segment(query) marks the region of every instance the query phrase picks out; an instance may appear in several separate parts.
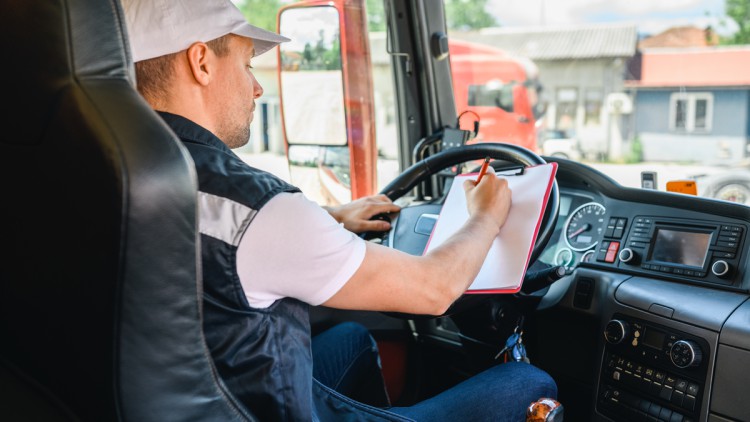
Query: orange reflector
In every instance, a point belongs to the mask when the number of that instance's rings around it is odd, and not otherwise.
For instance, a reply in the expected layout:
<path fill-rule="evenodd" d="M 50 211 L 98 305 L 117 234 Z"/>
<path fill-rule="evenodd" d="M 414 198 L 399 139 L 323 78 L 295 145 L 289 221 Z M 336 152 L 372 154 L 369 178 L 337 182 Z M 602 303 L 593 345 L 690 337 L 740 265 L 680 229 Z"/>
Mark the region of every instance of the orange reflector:
<path fill-rule="evenodd" d="M 679 180 L 675 181 L 668 181 L 665 189 L 669 192 L 674 192 L 693 195 L 697 195 L 697 186 L 695 181 L 689 180 Z"/>

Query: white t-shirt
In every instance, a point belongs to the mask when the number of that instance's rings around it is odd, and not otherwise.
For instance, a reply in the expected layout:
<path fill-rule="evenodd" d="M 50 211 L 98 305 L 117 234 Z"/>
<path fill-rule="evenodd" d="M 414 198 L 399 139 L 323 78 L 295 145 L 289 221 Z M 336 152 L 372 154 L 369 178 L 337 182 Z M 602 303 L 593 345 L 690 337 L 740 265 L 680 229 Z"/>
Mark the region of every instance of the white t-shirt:
<path fill-rule="evenodd" d="M 326 211 L 300 193 L 280 193 L 273 198 L 258 212 L 240 240 L 237 253 L 237 267 L 241 284 L 251 307 L 266 308 L 275 301 L 287 297 L 295 298 L 312 305 L 322 304 L 340 290 L 361 265 L 365 255 L 365 243 L 361 238 L 345 229 Z"/>

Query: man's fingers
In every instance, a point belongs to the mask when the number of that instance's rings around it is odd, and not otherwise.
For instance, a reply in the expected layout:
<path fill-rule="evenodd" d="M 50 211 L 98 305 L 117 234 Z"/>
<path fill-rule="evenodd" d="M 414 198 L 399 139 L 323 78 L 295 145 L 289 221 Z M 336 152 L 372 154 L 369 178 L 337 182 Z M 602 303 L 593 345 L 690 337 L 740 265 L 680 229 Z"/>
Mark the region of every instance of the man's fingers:
<path fill-rule="evenodd" d="M 463 182 L 463 187 L 465 191 L 469 191 L 470 190 L 476 186 L 476 182 L 475 180 L 467 179 Z"/>
<path fill-rule="evenodd" d="M 401 207 L 392 203 L 384 203 L 380 204 L 371 204 L 368 208 L 367 212 L 373 216 L 378 214 L 399 212 L 401 209 Z"/>
<path fill-rule="evenodd" d="M 389 222 L 380 220 L 367 220 L 369 221 L 364 221 L 360 223 L 360 227 L 358 231 L 360 232 L 371 231 L 384 231 L 388 230 L 392 227 Z"/>

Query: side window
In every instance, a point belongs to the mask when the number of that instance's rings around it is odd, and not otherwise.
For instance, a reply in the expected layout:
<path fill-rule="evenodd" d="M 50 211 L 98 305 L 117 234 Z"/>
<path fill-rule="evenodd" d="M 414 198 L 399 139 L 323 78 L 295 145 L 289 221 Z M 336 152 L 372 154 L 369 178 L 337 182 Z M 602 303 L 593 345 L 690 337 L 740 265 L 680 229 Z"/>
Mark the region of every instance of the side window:
<path fill-rule="evenodd" d="M 281 120 L 277 57 L 275 52 L 270 52 L 253 59 L 253 73 L 264 89 L 264 95 L 257 101 L 248 144 L 234 151 L 245 161 L 256 168 L 268 171 L 299 187 L 308 198 L 322 205 L 337 205 L 351 201 L 351 187 L 354 182 L 349 171 L 350 157 L 348 148 L 342 145 L 342 134 L 320 138 L 327 140 L 336 139 L 324 146 L 313 145 L 321 142 L 316 141 L 309 145 L 296 145 L 288 150 L 288 159 Z M 375 128 L 378 159 L 377 164 L 377 191 L 381 189 L 399 174 L 399 153 L 392 69 L 390 57 L 386 50 L 385 23 L 383 4 L 381 0 L 367 0 L 369 37 L 372 68 Z M 339 45 L 334 43 L 327 47 L 325 42 L 334 37 L 330 34 L 313 32 L 310 41 L 292 28 L 285 27 L 282 32 L 293 39 L 285 45 L 287 52 L 281 56 L 285 70 L 309 70 L 306 76 L 341 67 Z M 312 121 L 303 119 L 308 111 L 315 108 L 315 95 L 308 95 L 311 99 L 301 103 L 297 109 L 291 109 L 288 101 L 285 105 L 287 116 L 291 116 L 290 124 L 309 125 Z M 314 92 L 323 91 L 319 84 L 313 87 L 303 85 L 297 91 Z M 275 11 L 270 21 L 275 27 Z M 299 133 L 307 134 L 311 131 L 300 130 Z M 309 10 L 304 13 L 315 13 Z"/>
<path fill-rule="evenodd" d="M 555 124 L 557 128 L 563 130 L 569 130 L 574 129 L 576 124 L 578 93 L 575 88 L 561 88 L 557 91 L 556 114 Z"/>
<path fill-rule="evenodd" d="M 599 126 L 601 123 L 601 117 L 603 97 L 602 90 L 597 88 L 588 88 L 585 93 L 585 119 L 584 124 L 587 126 Z"/>
<path fill-rule="evenodd" d="M 504 84 L 500 80 L 495 80 L 482 85 L 468 85 L 468 106 L 498 107 L 503 110 L 510 113 L 514 111 L 513 94 L 513 87 L 516 83 Z"/>
<path fill-rule="evenodd" d="M 709 93 L 672 93 L 670 100 L 670 129 L 676 132 L 699 133 L 707 133 L 711 131 L 712 123 L 713 94 Z"/>
<path fill-rule="evenodd" d="M 387 51 L 387 41 L 385 24 L 386 20 L 382 0 L 367 1 L 368 24 L 373 82 L 377 154 L 377 190 L 379 191 L 399 174 L 399 145 L 394 88 L 391 58 Z"/>

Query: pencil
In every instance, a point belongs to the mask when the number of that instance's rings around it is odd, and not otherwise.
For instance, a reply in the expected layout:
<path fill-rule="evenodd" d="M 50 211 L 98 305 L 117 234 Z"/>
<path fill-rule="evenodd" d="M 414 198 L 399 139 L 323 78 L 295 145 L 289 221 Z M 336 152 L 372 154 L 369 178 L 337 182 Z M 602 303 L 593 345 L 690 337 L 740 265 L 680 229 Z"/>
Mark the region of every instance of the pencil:
<path fill-rule="evenodd" d="M 487 156 L 484 161 L 479 171 L 479 174 L 475 184 L 477 184 L 480 182 L 486 171 L 489 165 L 491 158 Z"/>

